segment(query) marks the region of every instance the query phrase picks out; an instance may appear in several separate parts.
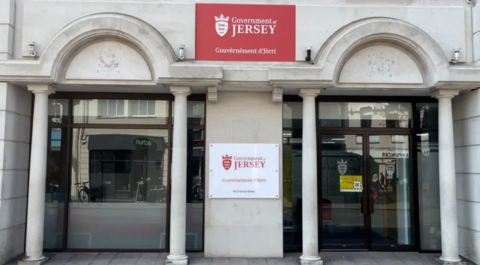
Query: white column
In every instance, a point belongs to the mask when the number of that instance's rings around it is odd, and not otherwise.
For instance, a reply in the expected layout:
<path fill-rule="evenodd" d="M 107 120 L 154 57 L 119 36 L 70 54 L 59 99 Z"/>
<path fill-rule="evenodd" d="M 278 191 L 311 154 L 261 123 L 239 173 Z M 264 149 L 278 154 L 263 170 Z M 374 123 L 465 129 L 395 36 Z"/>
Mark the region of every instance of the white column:
<path fill-rule="evenodd" d="M 28 203 L 26 231 L 26 246 L 25 257 L 18 264 L 40 264 L 46 261 L 43 251 L 44 223 L 45 207 L 46 170 L 47 162 L 48 132 L 48 97 L 55 91 L 48 85 L 29 85 L 28 89 L 34 93 L 35 97 L 34 103 L 33 122 L 31 142 L 29 176 Z"/>
<path fill-rule="evenodd" d="M 454 148 L 452 105 L 452 98 L 460 93 L 456 90 L 437 90 L 432 93 L 432 96 L 438 99 L 439 116 L 438 117 L 439 129 L 439 164 L 440 208 L 442 255 L 439 259 L 444 262 L 456 263 L 461 261 L 458 252 L 458 235 L 457 212 L 456 179 Z"/>
<path fill-rule="evenodd" d="M 170 253 L 167 258 L 167 263 L 178 264 L 188 264 L 188 258 L 185 253 L 186 233 L 186 188 L 187 184 L 186 179 L 187 145 L 187 97 L 191 92 L 190 87 L 171 87 L 170 90 L 175 97 L 174 110 L 172 158 L 171 181 L 170 221 Z"/>
<path fill-rule="evenodd" d="M 315 100 L 316 96 L 320 94 L 320 89 L 300 89 L 299 94 L 303 99 L 303 124 L 302 147 L 302 235 L 303 252 L 300 258 L 301 265 L 321 265 L 324 263 L 319 256 L 318 243 L 318 206 L 317 187 L 317 157 Z"/>

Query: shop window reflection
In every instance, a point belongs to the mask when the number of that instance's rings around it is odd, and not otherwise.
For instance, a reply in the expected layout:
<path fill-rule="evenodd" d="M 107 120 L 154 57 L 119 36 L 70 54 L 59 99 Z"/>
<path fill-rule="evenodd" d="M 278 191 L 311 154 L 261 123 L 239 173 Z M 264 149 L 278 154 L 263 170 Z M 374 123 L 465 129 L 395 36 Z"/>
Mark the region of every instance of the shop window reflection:
<path fill-rule="evenodd" d="M 69 107 L 68 100 L 66 99 L 51 99 L 49 100 L 48 111 L 49 119 L 49 124 L 54 125 L 64 124 L 68 123 L 67 116 L 68 118 Z"/>
<path fill-rule="evenodd" d="M 71 179 L 68 236 L 68 248 L 75 249 L 165 249 L 167 208 L 166 204 L 168 171 L 167 165 L 168 153 L 168 130 L 100 129 L 83 129 L 73 129 L 72 136 Z"/>
<path fill-rule="evenodd" d="M 99 100 L 98 103 L 98 109 L 97 116 L 100 117 L 108 118 L 117 117 L 124 117 L 125 115 L 125 100 L 111 100 L 108 99 L 104 100 Z"/>
<path fill-rule="evenodd" d="M 122 99 L 73 99 L 73 122 L 80 124 L 135 124 L 152 125 L 167 124 L 168 122 L 169 110 L 169 101 L 165 100 L 144 100 Z"/>
<path fill-rule="evenodd" d="M 203 101 L 188 101 L 187 104 L 187 124 L 190 125 L 205 125 L 205 102 Z M 175 109 L 175 103 L 173 100 L 172 105 L 172 113 L 174 113 Z M 174 117 L 172 117 L 172 122 L 174 122 Z"/>
<path fill-rule="evenodd" d="M 411 103 L 399 103 L 395 102 L 385 103 L 348 102 L 319 102 L 319 127 L 340 127 L 363 128 L 411 128 Z"/>

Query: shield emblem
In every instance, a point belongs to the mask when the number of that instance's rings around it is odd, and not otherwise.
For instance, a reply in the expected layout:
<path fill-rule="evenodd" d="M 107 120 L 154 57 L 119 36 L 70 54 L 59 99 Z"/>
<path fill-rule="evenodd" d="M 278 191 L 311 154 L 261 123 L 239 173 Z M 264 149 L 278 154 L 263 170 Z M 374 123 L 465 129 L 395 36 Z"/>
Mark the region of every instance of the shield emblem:
<path fill-rule="evenodd" d="M 222 164 L 225 170 L 229 170 L 232 164 L 232 156 L 228 156 L 228 153 L 226 156 L 222 156 Z"/>
<path fill-rule="evenodd" d="M 395 164 L 388 164 L 387 163 L 386 168 L 387 175 L 391 175 L 390 176 L 394 174 L 395 170 Z"/>
<path fill-rule="evenodd" d="M 339 175 L 344 175 L 347 171 L 347 162 L 349 161 L 343 161 L 343 158 L 341 161 L 337 161 L 337 166 L 338 172 L 341 174 Z"/>
<path fill-rule="evenodd" d="M 217 21 L 215 25 L 216 27 L 216 31 L 219 36 L 223 37 L 228 31 L 228 22 L 224 21 Z"/>

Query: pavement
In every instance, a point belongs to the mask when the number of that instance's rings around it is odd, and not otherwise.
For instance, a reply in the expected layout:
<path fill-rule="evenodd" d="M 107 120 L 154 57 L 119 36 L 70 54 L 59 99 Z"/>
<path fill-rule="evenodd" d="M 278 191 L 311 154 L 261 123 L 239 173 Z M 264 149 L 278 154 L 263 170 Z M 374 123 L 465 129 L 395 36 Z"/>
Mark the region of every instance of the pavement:
<path fill-rule="evenodd" d="M 109 252 L 98 253 L 88 252 L 76 253 L 66 252 L 60 253 L 45 253 L 49 258 L 45 265 L 121 265 L 165 265 L 167 253 L 140 253 L 122 252 L 121 253 Z M 327 252 L 320 253 L 325 265 L 440 265 L 436 260 L 441 254 L 427 254 L 398 252 L 394 253 L 382 252 L 363 252 L 359 253 L 353 252 Z M 205 258 L 203 253 L 188 253 L 190 260 L 188 265 L 299 265 L 298 259 L 301 253 L 285 253 L 285 258 Z M 13 260 L 5 265 L 17 265 L 17 261 Z M 475 264 L 467 262 L 468 265 L 475 265 Z"/>

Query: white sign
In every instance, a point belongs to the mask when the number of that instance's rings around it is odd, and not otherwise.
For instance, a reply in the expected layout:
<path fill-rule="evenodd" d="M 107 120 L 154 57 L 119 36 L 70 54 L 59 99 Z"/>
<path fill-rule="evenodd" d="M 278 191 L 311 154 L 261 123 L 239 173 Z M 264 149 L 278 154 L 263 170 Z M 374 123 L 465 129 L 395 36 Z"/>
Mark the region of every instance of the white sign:
<path fill-rule="evenodd" d="M 209 144 L 209 198 L 279 198 L 279 183 L 280 179 L 279 170 L 279 144 Z"/>

